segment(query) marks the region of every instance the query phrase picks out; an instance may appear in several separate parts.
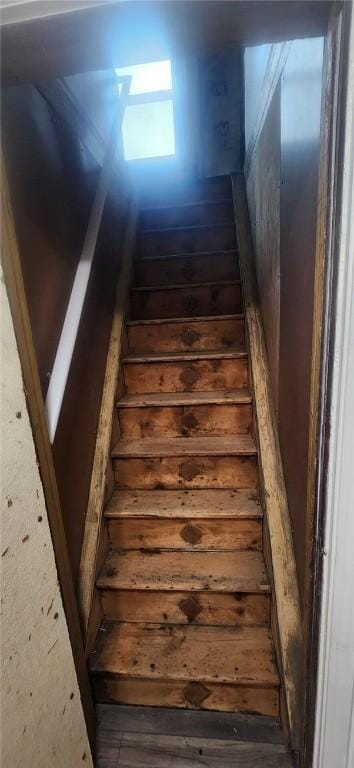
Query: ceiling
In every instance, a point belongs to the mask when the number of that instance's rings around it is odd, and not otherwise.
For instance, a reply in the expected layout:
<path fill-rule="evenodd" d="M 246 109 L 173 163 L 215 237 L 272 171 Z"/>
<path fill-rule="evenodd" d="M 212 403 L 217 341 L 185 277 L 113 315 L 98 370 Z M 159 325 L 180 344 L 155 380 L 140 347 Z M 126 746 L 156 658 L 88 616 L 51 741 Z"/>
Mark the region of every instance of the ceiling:
<path fill-rule="evenodd" d="M 216 50 L 235 45 L 249 45 L 325 34 L 331 2 L 294 0 L 227 0 L 169 0 L 146 2 L 139 0 L 94 0 L 90 2 L 74 0 L 57 2 L 35 2 L 7 2 L 2 9 L 1 43 L 2 47 L 2 82 L 6 85 L 53 78 L 84 71 L 112 68 L 132 63 L 141 63 L 179 55 Z"/>

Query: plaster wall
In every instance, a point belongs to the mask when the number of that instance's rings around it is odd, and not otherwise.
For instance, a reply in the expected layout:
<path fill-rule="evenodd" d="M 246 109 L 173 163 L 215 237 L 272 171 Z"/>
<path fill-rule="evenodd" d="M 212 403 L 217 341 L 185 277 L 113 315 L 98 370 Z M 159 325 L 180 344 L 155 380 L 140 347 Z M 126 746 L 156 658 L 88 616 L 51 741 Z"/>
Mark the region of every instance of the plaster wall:
<path fill-rule="evenodd" d="M 1 552 L 1 601 L 2 605 L 1 660 L 1 766 L 14 768 L 76 768 L 93 766 L 58 580 L 51 537 L 24 391 L 19 358 L 5 286 L 1 280 Z"/>

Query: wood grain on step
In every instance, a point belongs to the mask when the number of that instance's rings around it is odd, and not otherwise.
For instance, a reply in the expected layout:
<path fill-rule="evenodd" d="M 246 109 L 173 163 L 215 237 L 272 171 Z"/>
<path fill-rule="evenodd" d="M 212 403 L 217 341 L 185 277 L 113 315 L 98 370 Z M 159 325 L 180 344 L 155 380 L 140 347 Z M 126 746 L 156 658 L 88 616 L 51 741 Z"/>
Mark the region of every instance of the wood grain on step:
<path fill-rule="evenodd" d="M 230 550 L 247 549 L 262 550 L 262 522 L 258 520 L 232 520 L 218 517 L 213 519 L 169 519 L 165 520 L 157 519 L 143 519 L 139 518 L 131 519 L 108 519 L 109 538 L 113 547 L 121 549 L 158 548 L 181 549 Z"/>
<path fill-rule="evenodd" d="M 123 590 L 100 589 L 100 596 L 103 612 L 107 619 L 119 621 L 183 624 L 189 623 L 211 625 L 239 626 L 244 625 L 268 625 L 270 614 L 270 596 L 266 594 L 255 594 L 242 592 L 230 593 L 222 593 L 209 591 L 197 593 L 188 591 L 164 592 L 162 597 L 161 591 Z"/>
<path fill-rule="evenodd" d="M 167 406 L 162 403 L 158 406 L 119 409 L 119 420 L 121 428 L 122 438 L 151 438 L 163 436 L 169 437 L 196 436 L 215 436 L 245 434 L 249 433 L 252 425 L 252 406 L 248 404 L 228 404 L 212 405 L 206 404 L 190 406 Z"/>
<path fill-rule="evenodd" d="M 242 490 L 237 489 L 225 490 L 191 490 L 181 491 L 161 490 L 139 491 L 135 490 L 115 492 L 105 510 L 106 518 L 136 517 L 169 518 L 214 518 L 219 515 L 223 518 L 238 519 L 259 519 L 263 517 L 262 508 L 257 494 L 250 489 Z"/>
<path fill-rule="evenodd" d="M 95 673 L 167 680 L 201 681 L 207 686 L 209 682 L 219 682 L 245 685 L 270 687 L 279 685 L 278 675 L 273 659 L 273 651 L 270 630 L 266 627 L 226 627 L 161 625 L 137 623 L 114 623 L 106 624 L 106 630 L 102 635 L 96 653 L 91 655 L 91 667 Z"/>
<path fill-rule="evenodd" d="M 248 358 L 244 355 L 230 353 L 224 357 L 218 356 L 209 356 L 205 353 L 193 357 L 189 354 L 185 359 L 174 356 L 172 359 L 158 360 L 148 359 L 144 362 L 135 362 L 133 358 L 126 358 L 124 366 L 124 376 L 128 394 L 163 392 L 193 392 L 246 388 L 248 384 Z"/>
<path fill-rule="evenodd" d="M 268 593 L 270 589 L 262 554 L 256 551 L 210 552 L 201 552 L 161 551 L 157 549 L 148 551 L 111 552 L 107 558 L 96 585 L 101 589 L 118 589 L 176 591 L 195 591 L 236 592 Z"/>
<path fill-rule="evenodd" d="M 236 712 L 279 717 L 279 693 L 277 688 L 241 686 L 222 684 L 208 683 L 207 691 L 198 684 L 188 686 L 184 681 L 172 681 L 144 679 L 139 679 L 132 677 L 114 679 L 102 676 L 93 679 L 96 700 L 103 702 L 119 703 L 129 705 L 174 707 L 187 709 L 214 710 L 226 712 Z"/>
<path fill-rule="evenodd" d="M 221 200 L 219 201 L 208 201 L 176 205 L 171 204 L 160 208 L 146 208 L 141 210 L 140 217 L 140 223 L 142 228 L 157 228 L 163 226 L 169 227 L 185 225 L 192 225 L 222 223 L 232 223 L 234 218 L 232 201 L 226 200 Z"/>
<path fill-rule="evenodd" d="M 208 437 L 178 438 L 171 440 L 167 438 L 143 439 L 139 440 L 121 439 L 113 446 L 112 453 L 113 458 L 144 457 L 148 458 L 159 457 L 182 457 L 195 456 L 199 457 L 210 456 L 257 456 L 256 444 L 250 434 L 245 435 L 236 435 L 232 437 Z"/>
<path fill-rule="evenodd" d="M 136 286 L 145 286 L 189 284 L 205 282 L 233 281 L 239 278 L 239 272 L 236 251 L 225 251 L 223 252 L 161 257 L 145 259 L 136 259 L 134 267 Z"/>
<path fill-rule="evenodd" d="M 208 488 L 227 488 L 231 489 L 235 487 L 242 489 L 248 488 L 256 490 L 258 486 L 257 460 L 255 456 L 208 456 L 184 457 L 128 458 L 114 459 L 114 474 L 117 487 L 123 489 L 164 489 L 193 488 L 197 489 Z"/>
<path fill-rule="evenodd" d="M 132 353 L 145 354 L 152 352 L 163 352 L 167 353 L 192 350 L 225 350 L 237 344 L 244 344 L 245 339 L 243 314 L 221 317 L 178 319 L 167 319 L 159 321 L 154 320 L 128 323 L 128 332 L 129 348 Z"/>
<path fill-rule="evenodd" d="M 131 290 L 131 298 L 132 314 L 135 319 L 145 319 L 220 315 L 238 313 L 242 311 L 241 287 L 239 281 L 230 281 L 226 282 L 216 282 L 201 284 L 171 285 L 162 287 L 158 286 L 147 288 L 136 288 Z"/>
<path fill-rule="evenodd" d="M 206 251 L 217 251 L 231 249 L 235 248 L 235 229 L 234 222 L 230 224 L 215 224 L 196 226 L 176 227 L 165 229 L 148 230 L 140 232 L 138 250 L 139 255 L 143 257 L 156 256 L 167 254 L 192 253 Z"/>

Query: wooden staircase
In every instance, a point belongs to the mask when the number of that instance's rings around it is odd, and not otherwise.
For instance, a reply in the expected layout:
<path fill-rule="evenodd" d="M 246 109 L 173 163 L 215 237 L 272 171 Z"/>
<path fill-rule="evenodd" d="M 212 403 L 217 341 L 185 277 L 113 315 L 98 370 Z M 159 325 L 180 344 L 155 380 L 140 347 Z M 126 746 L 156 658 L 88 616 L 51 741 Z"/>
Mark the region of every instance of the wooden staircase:
<path fill-rule="evenodd" d="M 270 626 L 271 591 L 264 560 L 262 510 L 258 495 L 259 484 L 257 450 L 253 434 L 253 409 L 230 185 L 225 178 L 177 189 L 168 200 L 163 195 L 141 210 L 139 242 L 135 266 L 135 283 L 131 291 L 131 317 L 126 324 L 127 351 L 122 361 L 124 391 L 117 404 L 120 435 L 112 450 L 115 490 L 105 510 L 110 549 L 97 582 L 104 619 L 90 663 L 96 700 L 126 704 L 192 708 L 279 716 L 279 681 Z"/>

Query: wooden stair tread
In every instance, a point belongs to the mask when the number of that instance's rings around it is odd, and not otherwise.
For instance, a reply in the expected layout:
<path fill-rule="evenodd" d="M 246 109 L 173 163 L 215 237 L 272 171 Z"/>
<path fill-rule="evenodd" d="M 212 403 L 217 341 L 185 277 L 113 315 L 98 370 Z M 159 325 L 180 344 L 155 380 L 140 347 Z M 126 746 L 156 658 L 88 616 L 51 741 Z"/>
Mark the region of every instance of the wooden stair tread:
<path fill-rule="evenodd" d="M 130 353 L 123 358 L 123 364 L 136 363 L 161 362 L 185 362 L 201 360 L 214 360 L 225 359 L 244 358 L 248 356 L 245 347 L 239 344 L 224 350 L 194 351 L 187 351 L 168 353 L 149 353 L 146 355 Z"/>
<path fill-rule="evenodd" d="M 149 393 L 137 395 L 125 395 L 118 401 L 117 406 L 120 408 L 134 408 L 147 406 L 148 407 L 154 406 L 158 407 L 169 406 L 186 406 L 214 404 L 220 405 L 225 404 L 248 404 L 252 402 L 252 397 L 247 389 L 239 389 L 237 390 L 190 392 L 160 393 Z"/>
<path fill-rule="evenodd" d="M 231 227 L 235 230 L 235 225 L 233 221 L 221 223 L 220 222 L 203 224 L 196 224 L 178 225 L 163 227 L 143 229 L 139 231 L 140 236 L 144 236 L 150 234 L 166 233 L 167 232 L 191 231 L 191 232 L 195 231 L 226 228 L 227 227 Z"/>
<path fill-rule="evenodd" d="M 105 517 L 110 518 L 133 518 L 131 517 L 170 519 L 196 518 L 205 519 L 209 518 L 252 519 L 263 518 L 262 509 L 256 493 L 251 490 L 197 490 L 175 491 L 170 490 L 126 491 L 116 491 L 113 495 L 105 510 Z"/>
<path fill-rule="evenodd" d="M 91 670 L 99 675 L 122 676 L 129 676 L 154 679 L 175 679 L 208 683 L 223 683 L 270 687 L 279 685 L 279 681 L 273 658 L 273 648 L 269 630 L 264 627 L 216 627 L 118 623 L 113 622 L 106 625 L 97 652 L 91 656 Z"/>
<path fill-rule="evenodd" d="M 98 588 L 120 590 L 190 591 L 263 593 L 269 593 L 270 588 L 262 553 L 253 550 L 223 551 L 140 550 L 121 551 L 113 550 L 107 557 L 97 582 Z"/>
<path fill-rule="evenodd" d="M 215 281 L 211 282 L 189 283 L 179 283 L 171 285 L 164 285 L 164 284 L 148 286 L 131 286 L 131 292 L 138 293 L 164 291 L 171 291 L 175 292 L 178 290 L 194 290 L 200 288 L 216 288 L 226 286 L 240 286 L 240 280 Z"/>
<path fill-rule="evenodd" d="M 208 322 L 213 323 L 216 321 L 224 321 L 236 319 L 244 319 L 244 313 L 239 313 L 237 314 L 233 314 L 200 316 L 186 317 L 166 318 L 131 320 L 126 320 L 126 325 L 129 326 L 159 325 L 163 324 L 180 323 Z"/>
<path fill-rule="evenodd" d="M 154 438 L 131 439 L 125 438 L 120 439 L 113 448 L 112 453 L 113 458 L 134 458 L 141 457 L 145 458 L 177 456 L 230 456 L 257 455 L 256 445 L 252 437 L 246 433 L 229 437 L 180 437 L 160 439 Z"/>
<path fill-rule="evenodd" d="M 228 249 L 225 249 L 209 251 L 191 252 L 185 252 L 174 254 L 162 254 L 150 257 L 137 255 L 134 260 L 135 263 L 140 262 L 149 263 L 153 261 L 165 261 L 183 259 L 189 259 L 193 260 L 195 258 L 207 256 L 206 257 L 214 256 L 216 259 L 224 255 L 232 255 L 236 257 L 238 253 L 237 248 L 232 248 Z"/>
<path fill-rule="evenodd" d="M 233 201 L 231 197 L 219 198 L 221 199 L 212 200 L 194 201 L 187 203 L 170 203 L 166 205 L 148 206 L 144 206 L 140 208 L 140 213 L 155 212 L 167 210 L 172 210 L 176 208 L 181 209 L 187 209 L 195 207 L 214 206 L 219 206 L 227 204 Z M 229 223 L 234 223 L 233 221 Z"/>

